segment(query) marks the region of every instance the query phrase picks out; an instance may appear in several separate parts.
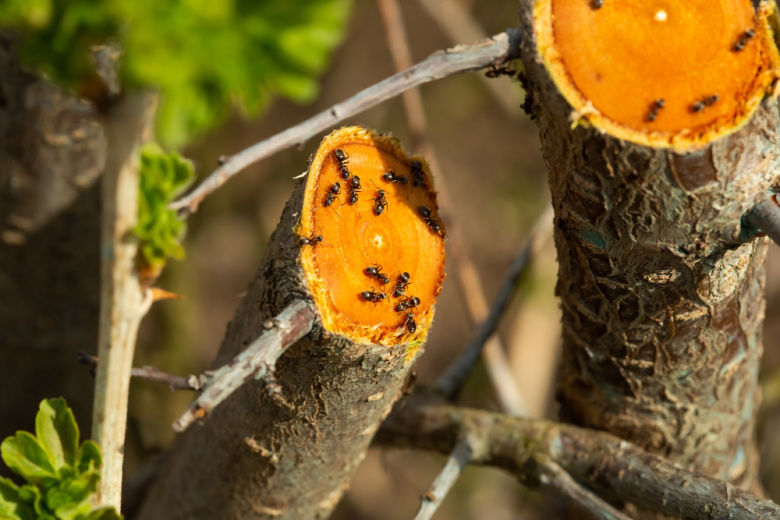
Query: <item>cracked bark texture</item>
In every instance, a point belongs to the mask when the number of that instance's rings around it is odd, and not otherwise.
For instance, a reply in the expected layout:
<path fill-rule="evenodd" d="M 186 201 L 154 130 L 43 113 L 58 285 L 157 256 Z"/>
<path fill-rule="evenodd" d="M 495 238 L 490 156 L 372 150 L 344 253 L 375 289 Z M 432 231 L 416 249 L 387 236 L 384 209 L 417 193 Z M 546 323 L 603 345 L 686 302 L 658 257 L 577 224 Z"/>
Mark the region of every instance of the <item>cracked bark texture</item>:
<path fill-rule="evenodd" d="M 251 381 L 216 408 L 203 424 L 194 424 L 177 439 L 137 518 L 147 519 L 314 519 L 327 518 L 348 486 L 350 476 L 364 456 L 375 431 L 401 393 L 413 360 L 407 358 L 407 345 L 388 347 L 353 343 L 343 336 L 331 335 L 315 324 L 314 331 L 290 348 L 277 362 L 276 381 L 281 386 L 281 399 L 269 393 L 262 382 Z M 293 229 L 300 215 L 306 179 L 301 180 L 284 210 L 262 265 L 229 327 L 214 366 L 225 365 L 262 332 L 263 321 L 277 315 L 292 299 L 310 298 L 298 258 L 300 250 Z"/>
<path fill-rule="evenodd" d="M 778 147 L 778 110 L 774 101 L 765 101 L 745 127 L 701 150 L 686 154 L 634 145 L 585 126 L 571 127 L 571 108 L 558 93 L 536 54 L 532 26 L 532 3 L 521 3 L 525 62 L 534 113 L 538 119 L 555 214 L 555 239 L 559 264 L 557 290 L 563 309 L 563 354 L 558 393 L 562 419 L 575 424 L 605 430 L 695 470 L 750 490 L 756 483 L 756 455 L 754 445 L 754 417 L 759 402 L 758 373 L 765 302 L 764 298 L 766 241 L 742 226 L 742 216 L 758 201 L 764 199 L 780 173 L 780 151 Z"/>
<path fill-rule="evenodd" d="M 89 431 L 93 381 L 75 361 L 76 352 L 96 346 L 99 303 L 100 179 L 106 155 L 106 141 L 96 113 L 90 104 L 67 93 L 23 69 L 15 57 L 13 37 L 0 32 L 0 359 L 0 440 L 20 429 L 29 430 L 39 403 L 43 398 L 64 396 L 72 408 L 82 431 Z"/>

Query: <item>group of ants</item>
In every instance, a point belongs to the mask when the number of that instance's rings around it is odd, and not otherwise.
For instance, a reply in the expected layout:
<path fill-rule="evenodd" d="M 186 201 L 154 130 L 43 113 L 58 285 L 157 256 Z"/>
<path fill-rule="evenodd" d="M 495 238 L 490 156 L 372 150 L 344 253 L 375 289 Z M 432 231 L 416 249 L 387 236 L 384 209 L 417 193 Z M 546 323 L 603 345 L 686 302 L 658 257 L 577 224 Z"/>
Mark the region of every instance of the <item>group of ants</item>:
<path fill-rule="evenodd" d="M 395 305 L 394 310 L 399 313 L 406 312 L 404 326 L 411 335 L 416 331 L 417 325 L 412 310 L 421 304 L 420 299 L 415 296 L 403 296 L 411 278 L 408 272 L 403 272 L 398 275 L 392 295 L 401 300 Z M 361 179 L 356 175 L 352 175 L 349 169 L 349 155 L 340 149 L 336 149 L 333 154 L 341 178 L 348 185 L 349 193 L 348 205 L 355 205 L 358 200 L 358 194 L 361 190 Z M 440 234 L 442 230 L 441 226 L 432 214 L 431 209 L 422 205 L 418 207 L 418 212 L 428 228 L 436 234 Z M 410 162 L 413 187 L 426 186 L 422 165 L 419 160 L 415 159 Z M 390 277 L 383 273 L 381 265 L 376 264 L 364 269 L 365 274 L 385 285 L 390 282 Z M 376 197 L 372 198 L 374 202 L 373 212 L 377 216 L 381 215 L 387 207 L 386 192 L 379 188 Z M 330 187 L 323 203 L 325 207 L 331 206 L 341 192 L 341 186 L 340 182 L 334 182 Z M 389 169 L 381 176 L 384 181 L 406 185 L 410 181 L 407 177 L 396 174 L 393 169 Z M 387 298 L 386 293 L 372 290 L 359 293 L 362 299 L 369 302 L 377 303 Z M 299 246 L 314 246 L 324 240 L 321 235 L 314 235 L 309 237 L 299 237 L 298 242 Z"/>

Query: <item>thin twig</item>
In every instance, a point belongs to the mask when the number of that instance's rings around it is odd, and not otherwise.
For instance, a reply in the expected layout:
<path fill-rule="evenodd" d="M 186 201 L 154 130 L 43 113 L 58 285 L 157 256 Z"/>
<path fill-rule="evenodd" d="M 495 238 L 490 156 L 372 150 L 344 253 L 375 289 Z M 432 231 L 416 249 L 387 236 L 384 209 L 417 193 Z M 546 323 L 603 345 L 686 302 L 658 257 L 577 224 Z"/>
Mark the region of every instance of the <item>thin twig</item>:
<path fill-rule="evenodd" d="M 188 409 L 173 425 L 174 430 L 181 432 L 196 420 L 206 417 L 214 408 L 251 379 L 265 380 L 271 384 L 276 362 L 286 349 L 311 331 L 315 321 L 315 312 L 311 303 L 303 300 L 295 300 L 282 311 L 273 321 L 273 328 L 266 330 L 235 358 L 225 365 L 211 372 L 209 379 L 205 381 L 205 388 Z"/>
<path fill-rule="evenodd" d="M 545 236 L 552 222 L 552 210 L 548 208 L 532 230 L 519 254 L 515 258 L 506 272 L 499 292 L 495 299 L 488 316 L 482 323 L 471 341 L 464 351 L 455 361 L 448 370 L 439 380 L 436 385 L 436 391 L 450 399 L 454 397 L 467 379 L 488 340 L 495 332 L 516 288 L 517 283 L 535 249 L 539 247 L 540 237 Z"/>
<path fill-rule="evenodd" d="M 448 37 L 452 42 L 463 41 L 477 41 L 488 36 L 484 30 L 463 6 L 457 0 L 417 0 Z M 518 108 L 522 100 L 523 90 L 518 81 L 513 82 L 491 79 L 480 74 L 479 78 L 501 108 L 504 115 L 515 120 L 524 119 L 528 117 Z"/>
<path fill-rule="evenodd" d="M 512 417 L 487 411 L 438 404 L 428 396 L 417 394 L 389 416 L 375 438 L 376 444 L 397 447 L 429 450 L 450 454 L 461 435 L 467 434 L 479 448 L 472 463 L 498 467 L 512 473 L 522 482 L 531 486 L 540 485 L 538 462 L 540 458 L 553 461 L 575 480 L 611 504 L 632 503 L 638 508 L 685 520 L 713 519 L 746 520 L 767 520 L 780 518 L 780 506 L 716 479 L 686 469 L 659 456 L 648 453 L 630 443 L 611 434 L 550 421 Z"/>
<path fill-rule="evenodd" d="M 567 498 L 577 505 L 590 513 L 593 518 L 600 520 L 632 520 L 628 516 L 621 512 L 574 480 L 566 471 L 553 461 L 542 459 L 538 465 L 539 480 L 542 486 L 553 490 Z"/>
<path fill-rule="evenodd" d="M 472 45 L 458 46 L 448 50 L 436 52 L 413 67 L 398 73 L 303 122 L 252 146 L 232 156 L 190 193 L 170 205 L 174 209 L 186 208 L 189 213 L 195 212 L 203 199 L 249 165 L 280 151 L 301 144 L 315 135 L 359 113 L 418 85 L 459 73 L 472 71 L 518 58 L 521 35 L 518 29 L 510 29 L 491 38 Z"/>
<path fill-rule="evenodd" d="M 473 323 L 480 323 L 488 313 L 487 299 L 477 269 L 468 254 L 460 230 L 452 217 L 444 211 L 442 216 L 447 227 L 452 253 L 456 266 L 457 279 L 464 294 L 469 295 L 464 300 Z M 413 88 L 404 93 L 402 97 L 407 121 L 414 147 L 423 152 L 435 177 L 440 199 L 444 207 L 452 207 L 447 178 L 439 167 L 439 162 L 434 148 L 427 138 L 427 124 L 421 92 L 419 88 Z M 494 335 L 488 342 L 483 352 L 486 366 L 502 410 L 514 415 L 526 415 L 527 407 L 511 372 L 504 348 L 498 336 Z M 378 0 L 381 16 L 396 70 L 404 70 L 411 66 L 411 54 L 398 0 Z"/>
<path fill-rule="evenodd" d="M 761 201 L 746 215 L 747 221 L 771 238 L 775 243 L 780 245 L 780 209 L 774 199 Z"/>
<path fill-rule="evenodd" d="M 192 375 L 184 377 L 171 375 L 151 366 L 138 367 L 131 368 L 131 376 L 139 379 L 166 384 L 171 391 L 185 390 L 198 391 L 202 389 L 206 380 L 210 377 L 207 375 L 198 376 Z M 94 375 L 99 362 L 99 358 L 82 351 L 77 352 L 77 360 L 82 364 L 90 366 Z"/>
<path fill-rule="evenodd" d="M 101 241 L 101 291 L 97 350 L 102 362 L 96 372 L 92 427 L 92 437 L 101 449 L 103 460 L 97 494 L 97 503 L 102 506 L 112 506 L 120 511 L 122 478 L 130 376 L 138 328 L 143 317 L 153 302 L 152 292 L 141 286 L 136 267 L 137 240 L 132 238 L 138 214 L 139 158 L 137 147 L 148 138 L 156 105 L 156 98 L 152 93 L 126 97 L 114 110 L 104 126 L 109 150 L 102 180 Z"/>
<path fill-rule="evenodd" d="M 463 438 L 455 447 L 441 471 L 426 494 L 422 496 L 420 508 L 414 520 L 430 520 L 463 470 L 473 459 L 473 451 L 472 444 L 468 438 Z"/>

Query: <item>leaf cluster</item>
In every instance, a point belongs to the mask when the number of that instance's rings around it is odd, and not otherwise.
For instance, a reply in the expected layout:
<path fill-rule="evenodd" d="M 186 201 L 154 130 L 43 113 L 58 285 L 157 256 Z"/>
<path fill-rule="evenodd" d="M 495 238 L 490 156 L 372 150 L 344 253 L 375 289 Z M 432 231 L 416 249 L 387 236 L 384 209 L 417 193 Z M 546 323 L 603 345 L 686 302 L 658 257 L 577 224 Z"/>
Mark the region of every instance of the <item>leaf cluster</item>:
<path fill-rule="evenodd" d="M 177 217 L 176 211 L 168 209 L 168 204 L 190 184 L 194 177 L 194 171 L 191 163 L 175 152 L 167 153 L 154 143 L 147 143 L 140 151 L 139 213 L 135 233 L 139 239 L 139 260 L 143 267 L 150 268 L 154 272 L 161 270 L 168 257 L 183 259 L 185 254 L 179 240 L 185 229 L 185 223 Z"/>
<path fill-rule="evenodd" d="M 97 488 L 102 460 L 98 446 L 93 441 L 86 441 L 79 445 L 79 430 L 71 411 L 63 398 L 43 400 L 36 417 L 35 436 L 23 430 L 5 439 L 0 447 L 1 457 L 10 470 L 24 478 L 26 484 L 19 486 L 9 479 L 0 478 L 0 520 L 117 520 L 121 518 L 113 508 L 93 509 L 91 499 Z"/>
<path fill-rule="evenodd" d="M 179 0 L 173 1 L 141 0 L 0 0 L 0 25 L 17 28 L 24 33 L 22 55 L 25 61 L 66 86 L 80 88 L 95 74 L 88 58 L 90 45 L 114 42 L 120 44 L 124 54 L 121 72 L 124 85 L 158 88 L 162 95 L 157 127 L 157 135 L 166 145 L 177 146 L 210 128 L 224 117 L 235 99 L 250 114 L 256 114 L 264 105 L 269 95 L 279 94 L 298 102 L 312 101 L 317 92 L 317 76 L 324 70 L 331 52 L 341 39 L 352 0 Z"/>

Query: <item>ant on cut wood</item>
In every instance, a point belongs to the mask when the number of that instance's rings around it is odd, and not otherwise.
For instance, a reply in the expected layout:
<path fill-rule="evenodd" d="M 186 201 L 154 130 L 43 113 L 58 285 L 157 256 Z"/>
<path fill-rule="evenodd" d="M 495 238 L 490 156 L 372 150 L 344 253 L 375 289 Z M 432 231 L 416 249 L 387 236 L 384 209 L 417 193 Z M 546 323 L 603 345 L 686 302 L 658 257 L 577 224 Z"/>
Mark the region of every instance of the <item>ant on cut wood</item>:
<path fill-rule="evenodd" d="M 422 216 L 425 223 L 429 228 L 437 234 L 441 232 L 441 227 L 434 217 L 431 216 L 431 210 L 425 206 L 418 206 L 418 213 Z"/>
<path fill-rule="evenodd" d="M 324 240 L 321 235 L 313 235 L 309 237 L 299 237 L 297 242 L 299 246 L 307 246 L 309 245 L 314 246 Z"/>
<path fill-rule="evenodd" d="M 336 149 L 334 153 L 338 166 L 339 171 L 343 180 L 348 180 L 350 176 L 350 172 L 347 166 L 349 162 L 349 155 L 340 149 Z"/>
<path fill-rule="evenodd" d="M 381 272 L 382 266 L 378 264 L 374 264 L 374 266 L 367 267 L 363 270 L 367 275 L 379 280 L 382 285 L 388 284 L 390 280 L 388 276 Z"/>
<path fill-rule="evenodd" d="M 411 171 L 414 177 L 413 182 L 414 187 L 425 186 L 425 180 L 422 169 L 422 164 L 419 160 L 415 159 L 411 161 L 410 166 Z"/>
<path fill-rule="evenodd" d="M 389 169 L 382 175 L 382 179 L 388 182 L 399 183 L 405 185 L 408 183 L 408 179 L 405 176 L 397 175 L 393 169 Z"/>
<path fill-rule="evenodd" d="M 373 303 L 377 303 L 386 299 L 386 294 L 383 292 L 376 292 L 373 288 L 369 291 L 364 291 L 359 294 L 365 300 Z"/>
<path fill-rule="evenodd" d="M 408 309 L 414 308 L 420 305 L 421 301 L 418 297 L 414 296 L 409 297 L 405 297 L 396 304 L 395 309 L 396 312 L 402 312 Z"/>
<path fill-rule="evenodd" d="M 334 202 L 338 195 L 341 191 L 341 187 L 340 183 L 336 182 L 329 187 L 329 190 L 324 202 L 324 206 L 330 206 Z"/>
<path fill-rule="evenodd" d="M 406 314 L 405 319 L 404 325 L 407 329 L 410 334 L 415 333 L 417 325 L 413 314 L 414 313 L 410 312 Z"/>
<path fill-rule="evenodd" d="M 381 215 L 388 206 L 385 196 L 386 196 L 386 192 L 382 189 L 378 189 L 376 197 L 371 199 L 375 201 L 374 208 L 374 212 L 376 216 Z"/>
<path fill-rule="evenodd" d="M 394 288 L 393 295 L 398 298 L 402 296 L 410 282 L 410 276 L 408 272 L 404 272 L 400 274 L 399 273 L 396 284 Z"/>

